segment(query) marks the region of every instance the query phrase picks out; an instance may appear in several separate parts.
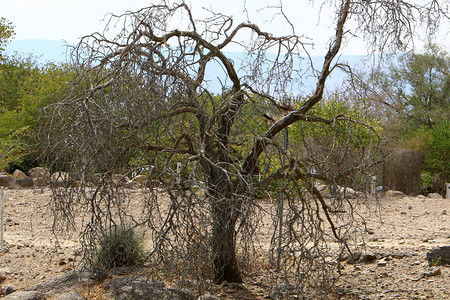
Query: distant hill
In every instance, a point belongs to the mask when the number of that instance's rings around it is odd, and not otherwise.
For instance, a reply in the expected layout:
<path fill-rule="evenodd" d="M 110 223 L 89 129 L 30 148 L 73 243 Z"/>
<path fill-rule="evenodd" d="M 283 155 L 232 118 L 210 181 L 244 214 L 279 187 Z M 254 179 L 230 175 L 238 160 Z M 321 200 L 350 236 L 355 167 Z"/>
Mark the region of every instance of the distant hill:
<path fill-rule="evenodd" d="M 50 40 L 20 40 L 16 41 L 12 41 L 6 48 L 7 55 L 11 55 L 17 53 L 23 55 L 32 55 L 41 63 L 53 62 L 57 63 L 66 62 L 67 60 L 67 48 L 66 44 L 62 41 Z"/>
<path fill-rule="evenodd" d="M 13 41 L 7 46 L 6 51 L 7 55 L 18 53 L 25 56 L 31 54 L 38 60 L 38 62 L 43 64 L 48 62 L 63 63 L 68 61 L 68 48 L 66 43 L 62 41 L 50 40 L 20 40 L 16 41 Z M 223 70 L 219 64 L 210 64 L 206 71 L 206 78 L 209 82 L 209 87 L 212 92 L 217 93 L 221 91 L 220 81 L 224 82 Z M 365 56 L 346 56 L 344 55 L 339 58 L 339 62 L 345 62 L 354 67 L 361 68 L 365 65 L 361 61 Z M 341 85 L 343 80 L 346 75 L 342 71 L 336 70 L 331 76 L 327 86 L 332 89 Z M 304 79 L 304 87 L 298 94 L 307 94 L 315 87 L 316 79 L 310 77 Z M 227 56 L 237 64 L 245 58 L 244 53 L 227 53 Z M 315 68 L 320 68 L 323 61 L 323 57 L 316 56 L 312 58 Z"/>

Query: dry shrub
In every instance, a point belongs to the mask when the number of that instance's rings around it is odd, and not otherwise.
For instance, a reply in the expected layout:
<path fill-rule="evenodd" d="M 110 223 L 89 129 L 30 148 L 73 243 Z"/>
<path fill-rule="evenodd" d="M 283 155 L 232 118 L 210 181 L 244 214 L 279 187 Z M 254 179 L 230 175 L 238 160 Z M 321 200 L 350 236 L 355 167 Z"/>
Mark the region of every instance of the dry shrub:
<path fill-rule="evenodd" d="M 388 160 L 387 167 L 387 186 L 389 189 L 401 191 L 406 194 L 411 195 L 416 195 L 420 193 L 421 179 L 421 167 L 423 163 L 424 155 L 422 152 L 411 150 L 395 149 Z"/>

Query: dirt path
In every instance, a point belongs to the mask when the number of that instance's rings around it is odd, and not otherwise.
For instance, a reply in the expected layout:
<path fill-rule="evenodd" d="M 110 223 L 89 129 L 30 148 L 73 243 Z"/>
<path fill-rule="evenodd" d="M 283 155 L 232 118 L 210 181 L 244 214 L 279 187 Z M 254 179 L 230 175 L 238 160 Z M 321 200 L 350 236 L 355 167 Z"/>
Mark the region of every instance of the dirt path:
<path fill-rule="evenodd" d="M 450 267 L 439 267 L 440 274 L 431 276 L 425 275 L 429 268 L 426 259 L 426 253 L 439 246 L 450 245 L 450 200 L 406 197 L 384 198 L 379 201 L 379 205 L 362 206 L 360 210 L 362 217 L 366 220 L 367 230 L 362 239 L 357 242 L 363 253 L 370 253 L 377 256 L 377 261 L 371 263 L 343 264 L 342 275 L 339 284 L 343 299 L 450 299 Z M 2 289 L 9 285 L 21 289 L 61 275 L 75 268 L 79 262 L 79 248 L 76 234 L 71 238 L 57 240 L 52 232 L 52 214 L 49 208 L 51 193 L 49 189 L 37 190 L 5 190 L 5 210 L 4 214 L 5 224 L 4 238 L 7 252 L 0 252 L 0 278 L 2 274 L 7 278 L 1 283 Z M 263 298 L 271 293 L 252 283 L 256 281 L 250 278 L 246 281 L 246 288 L 251 291 L 254 298 Z M 239 296 L 228 293 L 227 298 L 239 298 Z M 383 263 L 376 263 L 382 259 Z"/>

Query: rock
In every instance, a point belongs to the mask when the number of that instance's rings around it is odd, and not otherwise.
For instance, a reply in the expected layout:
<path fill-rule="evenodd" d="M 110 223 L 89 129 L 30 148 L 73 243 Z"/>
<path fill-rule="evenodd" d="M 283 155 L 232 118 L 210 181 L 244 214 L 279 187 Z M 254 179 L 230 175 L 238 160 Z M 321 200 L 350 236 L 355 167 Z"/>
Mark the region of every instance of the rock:
<path fill-rule="evenodd" d="M 2 174 L 4 175 L 0 175 L 0 187 L 14 188 L 18 186 L 15 179 L 12 177 L 8 175 Z"/>
<path fill-rule="evenodd" d="M 68 273 L 67 273 L 62 276 L 43 283 L 42 283 L 26 288 L 25 291 L 37 291 L 45 294 L 47 293 L 51 293 L 53 294 L 65 292 L 80 283 L 92 282 L 95 275 L 92 271 L 73 271 Z"/>
<path fill-rule="evenodd" d="M 13 173 L 12 175 L 14 179 L 18 180 L 19 179 L 26 176 L 26 174 L 21 171 L 22 170 L 16 169 Z"/>
<path fill-rule="evenodd" d="M 6 286 L 4 290 L 4 295 L 8 295 L 13 293 L 17 291 L 17 290 L 18 289 L 13 286 Z"/>
<path fill-rule="evenodd" d="M 417 279 L 413 279 L 413 281 L 417 281 L 422 279 L 424 278 L 437 276 L 441 275 L 441 271 L 439 268 L 435 267 L 432 267 L 420 273 L 419 277 Z"/>
<path fill-rule="evenodd" d="M 429 266 L 450 265 L 450 246 L 444 246 L 442 247 L 436 248 L 431 251 L 427 254 L 427 258 L 429 265 Z"/>
<path fill-rule="evenodd" d="M 406 195 L 403 192 L 399 191 L 392 190 L 388 190 L 387 192 L 386 190 L 385 197 L 402 197 Z"/>
<path fill-rule="evenodd" d="M 142 185 L 146 185 L 146 183 L 148 180 L 148 176 L 144 175 L 139 175 L 135 176 L 132 180 L 132 182 Z"/>
<path fill-rule="evenodd" d="M 46 299 L 44 295 L 42 293 L 35 291 L 16 291 L 2 298 L 2 299 L 7 300 L 44 300 Z"/>
<path fill-rule="evenodd" d="M 67 187 L 70 185 L 71 181 L 70 176 L 68 173 L 64 172 L 56 172 L 51 175 L 50 180 L 51 185 L 57 187 Z"/>
<path fill-rule="evenodd" d="M 324 184 L 320 185 L 316 187 L 319 192 L 324 193 L 322 192 L 327 192 L 329 190 L 328 185 L 322 185 Z"/>
<path fill-rule="evenodd" d="M 347 187 L 338 186 L 337 188 L 337 192 L 341 194 L 349 195 L 353 195 L 357 192 L 354 189 Z"/>
<path fill-rule="evenodd" d="M 374 254 L 365 254 L 360 258 L 360 262 L 368 263 L 372 263 L 376 261 L 377 260 L 377 256 Z"/>
<path fill-rule="evenodd" d="M 12 272 L 12 270 L 11 269 L 7 267 L 2 267 L 4 268 L 0 268 L 0 275 L 6 276 L 7 275 L 11 274 Z"/>
<path fill-rule="evenodd" d="M 65 294 L 56 299 L 58 300 L 83 300 L 87 299 L 83 297 L 76 292 L 72 292 Z"/>
<path fill-rule="evenodd" d="M 44 167 L 36 167 L 31 169 L 28 172 L 28 177 L 29 175 L 32 179 L 33 177 L 34 184 L 37 186 L 44 186 L 48 184 L 50 180 L 50 170 Z"/>
<path fill-rule="evenodd" d="M 367 263 L 372 263 L 376 261 L 377 257 L 375 254 L 371 254 L 369 253 L 363 254 L 360 252 L 354 252 L 352 255 L 347 258 L 347 262 L 348 264 Z"/>
<path fill-rule="evenodd" d="M 419 195 L 417 196 L 416 197 L 416 198 L 422 200 L 423 200 L 427 198 L 423 195 Z"/>
<path fill-rule="evenodd" d="M 440 194 L 436 193 L 431 193 L 427 195 L 427 198 L 432 199 L 443 199 L 443 198 Z"/>
<path fill-rule="evenodd" d="M 1 284 L 7 279 L 6 275 L 0 274 L 0 284 Z"/>
<path fill-rule="evenodd" d="M 28 172 L 28 176 L 32 177 L 33 178 L 42 178 L 46 181 L 49 181 L 50 179 L 50 172 L 48 168 L 42 167 L 37 167 L 30 169 Z"/>
<path fill-rule="evenodd" d="M 33 179 L 31 177 L 24 175 L 25 176 L 18 178 L 20 179 L 16 179 L 16 182 L 22 187 L 32 187 L 34 184 Z"/>
<path fill-rule="evenodd" d="M 387 258 L 383 258 L 377 261 L 377 266 L 386 266 L 387 264 Z"/>
<path fill-rule="evenodd" d="M 178 289 L 165 288 L 163 282 L 153 281 L 151 279 L 144 277 L 118 277 L 120 278 L 115 278 L 109 281 L 104 287 L 110 294 L 113 300 L 144 300 L 148 299 L 175 300 L 192 300 L 195 298 L 186 292 Z"/>

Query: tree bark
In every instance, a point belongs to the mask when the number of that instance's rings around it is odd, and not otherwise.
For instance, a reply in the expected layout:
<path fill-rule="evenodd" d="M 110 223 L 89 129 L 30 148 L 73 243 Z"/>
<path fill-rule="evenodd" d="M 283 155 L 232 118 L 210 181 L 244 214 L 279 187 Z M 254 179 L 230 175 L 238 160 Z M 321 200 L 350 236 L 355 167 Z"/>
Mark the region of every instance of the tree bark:
<path fill-rule="evenodd" d="M 242 278 L 237 261 L 236 252 L 236 236 L 235 227 L 238 216 L 238 200 L 232 198 L 232 184 L 228 179 L 223 172 L 224 171 L 211 170 L 210 177 L 208 181 L 208 195 L 211 207 L 211 215 L 213 222 L 212 229 L 211 244 L 213 257 L 214 275 L 215 282 L 219 284 L 225 281 L 242 283 Z"/>
<path fill-rule="evenodd" d="M 230 218 L 229 215 L 233 210 L 229 208 L 224 208 L 228 204 L 223 205 L 223 203 L 217 203 L 216 207 L 213 211 L 214 222 L 212 236 L 212 247 L 215 281 L 218 285 L 224 281 L 242 283 L 242 277 L 238 265 L 236 255 L 236 247 L 235 224 Z"/>

